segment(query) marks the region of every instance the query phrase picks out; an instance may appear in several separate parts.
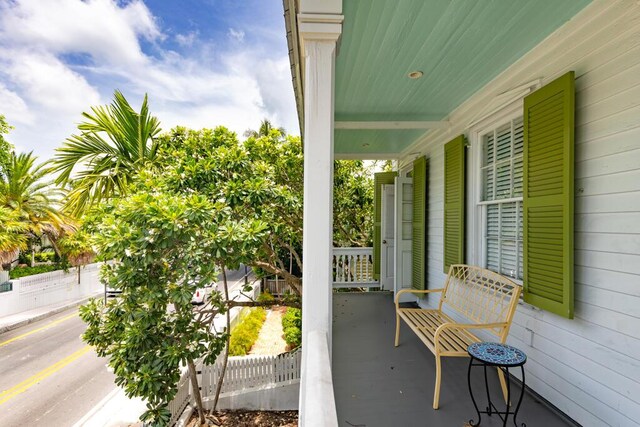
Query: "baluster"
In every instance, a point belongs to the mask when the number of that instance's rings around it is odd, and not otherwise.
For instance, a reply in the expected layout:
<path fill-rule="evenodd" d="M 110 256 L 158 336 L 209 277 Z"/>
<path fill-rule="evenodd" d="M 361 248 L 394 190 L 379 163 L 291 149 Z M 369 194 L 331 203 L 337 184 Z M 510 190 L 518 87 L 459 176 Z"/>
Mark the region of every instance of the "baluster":
<path fill-rule="evenodd" d="M 358 282 L 359 280 L 358 276 L 359 260 L 359 254 L 355 253 L 352 257 L 351 279 L 352 282 Z"/>

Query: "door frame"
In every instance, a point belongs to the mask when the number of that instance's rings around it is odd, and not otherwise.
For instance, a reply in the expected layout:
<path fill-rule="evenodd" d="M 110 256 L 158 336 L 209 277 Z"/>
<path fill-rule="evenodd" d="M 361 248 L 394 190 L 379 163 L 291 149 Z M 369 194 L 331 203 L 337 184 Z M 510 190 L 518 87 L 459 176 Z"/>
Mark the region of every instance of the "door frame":
<path fill-rule="evenodd" d="M 394 184 L 383 184 L 381 187 L 381 211 L 380 253 L 380 289 L 393 289 L 395 285 L 395 224 L 396 220 L 395 215 L 395 205 L 396 197 Z M 393 228 L 392 237 L 394 240 L 394 247 L 393 252 L 389 255 L 386 245 L 385 233 L 387 226 L 387 214 L 390 212 L 393 216 L 391 225 Z M 392 199 L 389 203 L 387 197 L 389 191 L 392 191 Z M 391 265 L 392 271 L 390 276 L 388 275 L 387 266 Z M 388 258 L 390 255 L 392 258 L 390 264 Z M 392 283 L 386 283 L 389 279 Z"/>
<path fill-rule="evenodd" d="M 412 270 L 406 271 L 401 267 L 404 265 L 403 252 L 406 254 L 407 250 L 402 248 L 405 241 L 409 241 L 409 257 L 411 257 L 411 239 L 402 239 L 403 211 L 404 202 L 402 188 L 403 184 L 411 184 L 413 189 L 413 178 L 398 176 L 395 180 L 395 225 L 394 229 L 395 235 L 394 242 L 395 242 L 394 265 L 395 271 L 394 298 L 401 289 L 411 289 L 411 278 Z M 401 296 L 399 302 L 414 302 L 417 298 L 414 293 L 406 293 Z M 413 213 L 412 207 L 413 205 L 413 198 L 411 198 L 410 212 Z M 401 283 L 408 283 L 408 286 L 403 287 Z M 405 274 L 408 274 L 408 279 L 405 278 Z M 412 224 L 412 220 L 408 222 Z"/>

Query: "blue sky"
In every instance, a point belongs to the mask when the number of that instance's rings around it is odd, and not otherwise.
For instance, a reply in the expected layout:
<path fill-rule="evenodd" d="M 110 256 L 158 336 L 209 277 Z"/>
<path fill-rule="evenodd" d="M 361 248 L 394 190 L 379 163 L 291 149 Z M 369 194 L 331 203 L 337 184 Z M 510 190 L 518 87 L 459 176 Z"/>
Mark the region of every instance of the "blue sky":
<path fill-rule="evenodd" d="M 240 134 L 248 128 L 256 128 L 262 118 L 268 118 L 276 125 L 285 127 L 290 133 L 299 134 L 288 62 L 282 4 L 281 0 L 142 0 L 126 1 L 100 0 L 0 0 L 0 111 L 15 128 L 7 138 L 21 151 L 33 151 L 43 159 L 50 158 L 67 137 L 76 132 L 83 111 L 88 111 L 90 106 L 110 103 L 114 89 L 120 89 L 137 109 L 144 94 L 148 92 L 151 110 L 160 120 L 165 131 L 178 124 L 196 128 L 224 125 Z"/>

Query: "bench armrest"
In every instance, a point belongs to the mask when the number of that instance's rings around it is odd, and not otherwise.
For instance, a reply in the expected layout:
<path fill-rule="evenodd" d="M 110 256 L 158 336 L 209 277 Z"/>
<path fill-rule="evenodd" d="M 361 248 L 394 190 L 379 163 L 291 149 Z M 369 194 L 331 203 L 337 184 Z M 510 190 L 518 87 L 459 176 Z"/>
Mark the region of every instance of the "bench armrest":
<path fill-rule="evenodd" d="M 445 329 L 458 329 L 462 330 L 477 329 L 488 329 L 503 328 L 509 325 L 507 322 L 485 323 L 481 324 L 479 323 L 454 323 L 448 322 L 440 325 L 436 330 L 434 334 L 434 342 L 437 354 L 440 345 L 439 338 L 442 333 Z"/>
<path fill-rule="evenodd" d="M 442 292 L 445 288 L 442 288 L 438 289 L 417 290 L 411 289 L 403 289 L 398 292 L 395 297 L 395 301 L 396 307 L 397 308 L 399 304 L 399 297 L 401 294 L 410 293 L 419 293 L 423 294 L 430 293 Z"/>

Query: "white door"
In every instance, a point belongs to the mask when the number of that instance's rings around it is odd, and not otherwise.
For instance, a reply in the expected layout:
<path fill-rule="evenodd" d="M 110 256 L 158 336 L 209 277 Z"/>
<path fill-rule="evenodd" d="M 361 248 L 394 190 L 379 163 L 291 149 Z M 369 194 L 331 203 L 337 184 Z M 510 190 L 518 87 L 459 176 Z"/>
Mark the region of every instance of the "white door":
<path fill-rule="evenodd" d="M 394 283 L 394 267 L 395 247 L 394 243 L 395 225 L 394 217 L 395 203 L 394 185 L 389 184 L 387 185 L 382 185 L 381 226 L 380 275 L 380 280 L 381 288 L 389 290 L 393 289 Z"/>
<path fill-rule="evenodd" d="M 413 189 L 412 178 L 396 177 L 395 182 L 395 194 L 397 195 L 395 206 L 395 216 L 397 219 L 395 226 L 395 278 L 394 295 L 402 289 L 412 288 L 412 239 Z M 410 293 L 401 295 L 400 302 L 416 301 L 416 296 Z"/>

